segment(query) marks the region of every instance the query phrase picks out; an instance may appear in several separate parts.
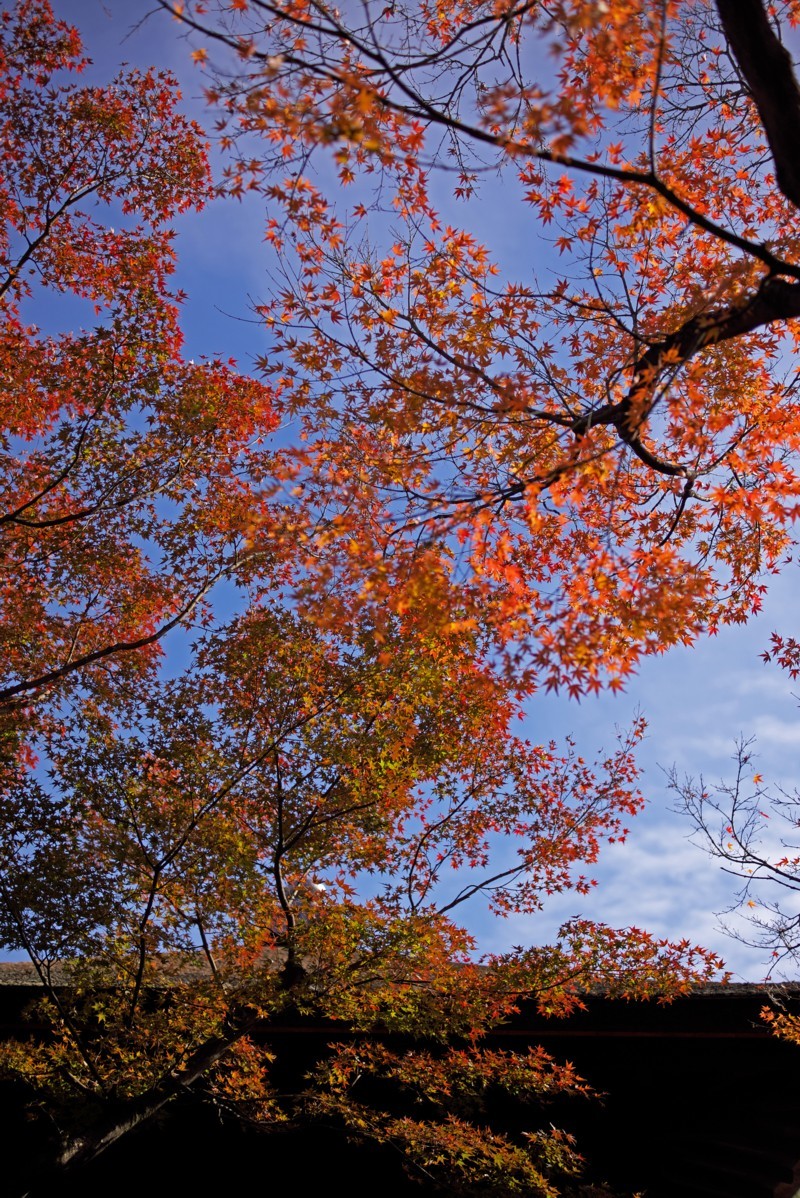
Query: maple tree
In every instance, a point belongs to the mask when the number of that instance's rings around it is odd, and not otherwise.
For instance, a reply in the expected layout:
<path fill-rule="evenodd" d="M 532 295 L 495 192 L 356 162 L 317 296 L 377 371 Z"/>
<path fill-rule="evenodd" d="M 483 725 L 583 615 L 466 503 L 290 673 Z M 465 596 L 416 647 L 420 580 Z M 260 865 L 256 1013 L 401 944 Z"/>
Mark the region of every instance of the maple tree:
<path fill-rule="evenodd" d="M 641 803 L 632 752 L 642 726 L 593 766 L 572 747 L 531 746 L 512 731 L 533 680 L 586 689 L 624 673 L 640 649 L 690 636 L 705 621 L 739 615 L 754 601 L 755 569 L 782 551 L 791 464 L 752 463 L 770 433 L 755 422 L 772 343 L 756 321 L 746 344 L 762 366 L 727 360 L 709 368 L 720 428 L 663 429 L 689 455 L 715 436 L 738 442 L 716 465 L 755 474 L 752 503 L 730 486 L 702 507 L 648 444 L 649 399 L 682 340 L 641 361 L 615 415 L 602 420 L 600 364 L 629 376 L 624 337 L 615 354 L 607 331 L 621 319 L 607 299 L 579 318 L 569 291 L 492 293 L 489 257 L 469 235 L 438 229 L 427 191 L 425 129 L 357 67 L 340 32 L 309 71 L 281 40 L 312 10 L 287 8 L 278 55 L 242 44 L 244 61 L 267 73 L 260 87 L 237 81 L 226 96 L 248 133 L 262 125 L 288 169 L 317 143 L 333 149 L 339 172 L 379 166 L 392 214 L 407 230 L 375 272 L 316 187 L 296 169 L 290 184 L 269 182 L 255 159 L 251 175 L 285 214 L 269 227 L 298 277 L 262 311 L 276 335 L 276 369 L 260 384 L 222 362 L 185 362 L 170 277 L 170 220 L 211 194 L 201 133 L 180 115 L 172 81 L 128 71 L 106 88 L 63 79 L 81 68 L 79 37 L 39 0 L 22 0 L 0 24 L 4 224 L 3 357 L 3 709 L 0 934 L 5 948 L 27 953 L 43 989 L 32 1034 L 2 1044 L 1 1067 L 37 1096 L 55 1133 L 34 1188 L 86 1163 L 192 1086 L 225 1110 L 267 1127 L 305 1116 L 336 1119 L 349 1134 L 390 1144 L 459 1192 L 580 1193 L 579 1158 L 560 1132 L 502 1135 L 481 1112 L 491 1088 L 535 1101 L 586 1087 L 545 1055 L 489 1052 L 479 1038 L 527 996 L 547 1013 L 568 1011 L 593 984 L 627 996 L 670 995 L 717 970 L 714 954 L 576 918 L 553 944 L 478 957 L 462 912 L 481 901 L 497 914 L 537 911 L 552 892 L 587 893 L 601 843 L 620 838 Z M 379 1041 L 337 1043 L 297 1094 L 272 1088 L 269 1020 L 280 1014 L 417 1039 L 405 1053 Z M 534 390 L 567 385 L 566 352 L 594 415 L 527 409 Z M 564 10 L 571 55 L 597 56 L 602 5 Z M 478 36 L 505 28 L 510 46 L 534 9 L 485 10 Z M 566 348 L 532 341 L 540 305 L 569 331 Z M 731 567 L 735 593 L 724 601 L 712 566 L 685 566 L 691 548 Z M 419 1101 L 412 1116 L 372 1100 L 369 1079 Z M 603 50 L 620 108 L 632 102 L 613 39 Z M 740 428 L 723 403 L 734 364 L 748 397 Z M 303 439 L 288 448 L 269 441 L 283 416 L 301 414 Z M 82 331 L 49 333 L 64 305 L 86 314 Z M 469 26 L 471 10 L 452 9 L 445 45 Z M 577 121 L 581 86 L 565 88 L 563 120 Z M 557 210 L 592 206 L 559 182 Z M 162 653 L 167 631 L 185 634 L 177 664 Z M 636 242 L 646 241 L 645 207 L 632 206 Z M 222 578 L 237 584 L 227 609 L 213 590 Z M 618 206 L 638 192 L 620 166 Z M 676 381 L 672 424 L 690 400 Z M 705 512 L 713 509 L 716 531 L 703 551 Z M 529 179 L 544 212 L 552 192 Z M 268 7 L 234 3 L 243 20 Z M 513 158 L 503 133 L 487 142 Z"/>
<path fill-rule="evenodd" d="M 624 821 L 640 804 L 630 742 L 593 768 L 570 749 L 533 747 L 509 732 L 513 703 L 458 638 L 432 644 L 411 625 L 398 627 L 389 652 L 367 627 L 345 643 L 277 606 L 265 604 L 200 637 L 191 666 L 176 679 L 159 679 L 156 665 L 116 688 L 114 699 L 82 706 L 64 726 L 40 733 L 33 746 L 48 766 L 48 779 L 23 769 L 3 796 L 3 942 L 27 950 L 45 989 L 34 1016 L 51 1034 L 4 1042 L 0 1054 L 4 1071 L 33 1087 L 60 1132 L 51 1167 L 70 1170 L 88 1162 L 192 1085 L 222 1110 L 267 1128 L 303 1117 L 333 1119 L 353 1135 L 392 1144 L 414 1165 L 467 1193 L 493 1186 L 500 1193 L 567 1194 L 582 1162 L 562 1134 L 542 1130 L 519 1142 L 475 1116 L 488 1090 L 506 1090 L 531 1103 L 587 1088 L 541 1051 L 521 1056 L 482 1048 L 480 1036 L 514 1011 L 523 995 L 554 1015 L 574 1008 L 588 985 L 629 996 L 672 995 L 719 966 L 714 956 L 631 929 L 619 931 L 578 918 L 564 927 L 556 944 L 475 958 L 474 941 L 458 917 L 469 900 L 484 899 L 496 912 L 537 911 L 551 892 L 589 889 L 580 867 L 595 860 L 602 840 L 623 835 Z M 285 1094 L 271 1083 L 269 1021 L 276 1017 L 334 1019 L 334 1046 L 299 1092 Z M 419 1047 L 403 1051 L 375 1041 L 335 1043 L 335 1023 L 347 1029 L 413 1035 Z M 409 1115 L 373 1101 L 370 1076 L 419 1099 Z M 518 849 L 501 848 L 506 836 L 520 840 Z"/>
<path fill-rule="evenodd" d="M 2 227 L 0 232 L 3 390 L 0 398 L 3 439 L 0 455 L 2 567 L 0 710 L 13 730 L 45 691 L 112 684 L 117 672 L 136 667 L 166 632 L 196 609 L 215 582 L 238 569 L 259 549 L 246 532 L 266 500 L 259 487 L 271 468 L 259 462 L 250 442 L 275 426 L 271 392 L 220 362 L 193 363 L 182 360 L 177 301 L 167 287 L 173 264 L 169 220 L 185 208 L 202 206 L 212 191 L 201 132 L 178 113 L 175 83 L 152 72 L 126 72 L 106 87 L 82 86 L 62 78 L 83 68 L 77 32 L 54 20 L 46 4 L 28 3 L 3 12 L 1 29 Z M 31 314 L 56 322 L 62 312 L 85 328 L 51 333 L 29 322 Z"/>
<path fill-rule="evenodd" d="M 335 486 L 342 577 L 368 578 L 376 607 L 423 603 L 444 622 L 491 624 L 520 685 L 566 687 L 575 693 L 621 683 L 639 658 L 758 610 L 765 574 L 780 564 L 797 510 L 797 377 L 792 363 L 800 304 L 797 228 L 798 85 L 785 41 L 798 21 L 797 4 L 698 0 L 517 2 L 330 5 L 302 0 L 161 2 L 196 35 L 195 61 L 211 71 L 209 93 L 230 158 L 229 189 L 262 192 L 268 203 L 267 236 L 279 254 L 273 293 L 258 308 L 275 341 L 263 367 L 286 386 L 307 422 L 308 442 L 299 460 L 323 503 Z"/>

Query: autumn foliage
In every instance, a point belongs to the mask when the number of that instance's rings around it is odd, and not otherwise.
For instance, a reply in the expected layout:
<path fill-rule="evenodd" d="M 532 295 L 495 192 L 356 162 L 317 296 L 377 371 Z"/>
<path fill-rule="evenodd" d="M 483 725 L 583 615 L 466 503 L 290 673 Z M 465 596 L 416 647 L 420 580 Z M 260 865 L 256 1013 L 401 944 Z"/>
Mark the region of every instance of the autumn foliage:
<path fill-rule="evenodd" d="M 209 198 L 211 187 L 200 131 L 179 115 L 174 85 L 152 73 L 125 73 L 105 88 L 69 82 L 82 66 L 77 32 L 53 21 L 45 5 L 31 3 L 2 14 L 2 156 L 2 424 L 2 675 L 0 705 L 11 711 L 80 675 L 82 687 L 109 684 L 109 672 L 139 667 L 158 638 L 199 606 L 213 583 L 241 566 L 248 553 L 241 499 L 248 496 L 248 522 L 268 468 L 260 465 L 251 440 L 276 422 L 270 392 L 220 362 L 192 363 L 182 360 L 176 299 L 168 289 L 173 264 L 169 219 Z M 76 331 L 50 331 L 61 316 L 88 325 Z"/>
<path fill-rule="evenodd" d="M 589 894 L 601 844 L 622 838 L 641 803 L 633 754 L 641 723 L 595 763 L 571 743 L 534 746 L 514 733 L 528 693 L 555 686 L 576 694 L 622 684 L 639 659 L 758 610 L 765 574 L 781 564 L 798 507 L 797 329 L 800 90 L 780 38 L 800 17 L 796 4 L 742 1 L 370 4 L 340 10 L 298 0 L 163 4 L 190 32 L 228 169 L 220 186 L 211 185 L 202 132 L 182 115 L 172 79 L 128 71 L 107 87 L 83 85 L 79 36 L 33 0 L 2 14 L 2 413 L 2 857 L 0 930 L 5 948 L 27 952 L 43 987 L 36 1018 L 49 1034 L 3 1045 L 3 1068 L 35 1092 L 59 1134 L 48 1169 L 76 1169 L 188 1088 L 264 1128 L 306 1117 L 335 1121 L 350 1135 L 389 1144 L 453 1193 L 579 1194 L 579 1159 L 567 1137 L 550 1129 L 514 1139 L 493 1127 L 481 1103 L 490 1087 L 533 1101 L 532 1122 L 549 1094 L 585 1092 L 583 1081 L 539 1052 L 524 1058 L 485 1049 L 480 1036 L 526 1000 L 557 1016 L 595 985 L 620 996 L 669 996 L 717 969 L 712 954 L 577 917 L 554 943 L 479 957 L 466 911 L 481 903 L 497 916 L 538 911 L 552 893 Z M 219 191 L 263 196 L 275 270 L 257 310 L 271 338 L 256 381 L 222 361 L 184 361 L 172 273 L 171 221 Z M 270 1019 L 328 1019 L 385 1039 L 337 1042 L 296 1094 L 273 1085 Z M 520 210 L 491 247 L 482 195 L 499 211 Z M 385 1091 L 413 1096 L 414 1117 L 368 1097 Z M 406 1053 L 390 1047 L 395 1032 L 415 1041 Z"/>
<path fill-rule="evenodd" d="M 328 464 L 339 495 L 341 526 L 361 529 L 353 569 L 380 603 L 424 602 L 451 620 L 490 625 L 518 680 L 579 691 L 621 681 L 642 653 L 659 651 L 759 609 L 764 573 L 778 566 L 798 504 L 795 348 L 798 287 L 794 116 L 798 86 L 779 36 L 795 26 L 795 4 L 726 3 L 619 3 L 368 5 L 362 11 L 294 3 L 168 4 L 196 33 L 197 59 L 221 69 L 210 90 L 232 156 L 229 188 L 262 192 L 269 206 L 267 234 L 281 254 L 274 288 L 260 309 L 275 339 L 266 366 L 308 423 L 308 448 L 301 458 L 317 488 Z M 370 479 L 368 513 L 358 501 L 365 471 Z"/>

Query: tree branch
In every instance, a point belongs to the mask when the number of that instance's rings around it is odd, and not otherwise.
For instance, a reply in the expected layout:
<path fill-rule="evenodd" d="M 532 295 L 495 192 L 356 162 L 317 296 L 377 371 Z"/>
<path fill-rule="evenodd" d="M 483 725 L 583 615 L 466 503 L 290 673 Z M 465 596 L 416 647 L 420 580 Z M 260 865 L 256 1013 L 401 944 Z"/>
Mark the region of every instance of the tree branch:
<path fill-rule="evenodd" d="M 790 55 L 777 36 L 761 0 L 717 0 L 717 8 L 727 41 L 747 85 L 763 126 L 774 162 L 778 186 L 785 197 L 796 207 L 800 207 L 800 91 Z"/>
<path fill-rule="evenodd" d="M 624 399 L 581 417 L 571 423 L 572 432 L 582 437 L 595 425 L 614 425 L 622 439 L 638 457 L 658 473 L 686 477 L 688 469 L 682 464 L 669 462 L 658 457 L 642 444 L 639 433 L 653 406 L 652 394 L 664 370 L 687 362 L 703 349 L 741 336 L 770 324 L 800 317 L 800 283 L 767 275 L 756 292 L 743 303 L 714 311 L 702 312 L 692 317 L 662 340 L 651 344 L 636 363 L 633 383 Z"/>
<path fill-rule="evenodd" d="M 172 1100 L 195 1083 L 221 1060 L 237 1040 L 248 1034 L 258 1020 L 258 1015 L 251 1015 L 231 1023 L 226 1033 L 210 1038 L 189 1056 L 182 1069 L 169 1075 L 146 1093 L 116 1105 L 99 1118 L 90 1129 L 66 1143 L 54 1163 L 37 1174 L 21 1198 L 41 1198 L 46 1193 L 57 1192 L 46 1188 L 49 1183 L 56 1183 L 59 1191 L 64 1182 L 64 1174 L 95 1159 L 126 1134 L 152 1118 Z"/>

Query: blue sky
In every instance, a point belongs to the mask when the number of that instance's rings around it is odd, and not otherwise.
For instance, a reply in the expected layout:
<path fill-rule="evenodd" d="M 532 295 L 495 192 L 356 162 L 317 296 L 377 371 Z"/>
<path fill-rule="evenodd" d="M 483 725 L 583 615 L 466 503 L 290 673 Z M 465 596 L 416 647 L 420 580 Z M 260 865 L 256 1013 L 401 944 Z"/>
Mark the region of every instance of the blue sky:
<path fill-rule="evenodd" d="M 596 873 L 601 884 L 588 902 L 571 895 L 555 902 L 542 916 L 504 921 L 477 919 L 474 926 L 486 948 L 547 940 L 562 918 L 584 913 L 617 925 L 634 924 L 664 936 L 689 938 L 721 952 L 738 978 L 759 979 L 767 969 L 762 955 L 718 931 L 716 914 L 732 904 L 736 886 L 702 850 L 690 843 L 687 819 L 674 813 L 663 770 L 675 765 L 680 773 L 704 774 L 710 782 L 731 775 L 735 738 L 756 736 L 757 771 L 790 791 L 797 781 L 800 732 L 792 683 L 780 670 L 759 660 L 773 628 L 790 635 L 796 630 L 796 566 L 791 564 L 773 584 L 762 614 L 745 627 L 730 628 L 690 649 L 677 649 L 645 663 L 624 694 L 575 702 L 545 694 L 534 699 L 528 706 L 527 735 L 538 742 L 574 732 L 581 752 L 588 757 L 613 741 L 615 725 L 627 725 L 638 708 L 648 717 L 649 735 L 639 755 L 648 807 L 634 824 L 627 844 L 608 849 Z M 184 318 L 188 356 L 235 356 L 244 370 L 268 345 L 262 329 L 250 319 L 249 299 L 266 295 L 267 254 L 262 244 L 263 211 L 257 203 L 225 201 L 182 220 L 178 228 L 178 283 L 189 295 Z M 170 67 L 180 78 L 189 108 L 201 118 L 203 74 L 189 62 L 189 47 L 169 20 L 157 14 L 129 33 L 149 10 L 147 0 L 55 0 L 57 14 L 79 25 L 99 78 L 107 78 L 119 62 Z M 479 219 L 499 225 L 490 198 L 483 200 Z M 508 224 L 504 251 L 514 253 L 521 232 Z"/>

